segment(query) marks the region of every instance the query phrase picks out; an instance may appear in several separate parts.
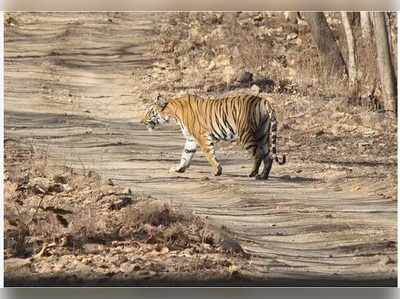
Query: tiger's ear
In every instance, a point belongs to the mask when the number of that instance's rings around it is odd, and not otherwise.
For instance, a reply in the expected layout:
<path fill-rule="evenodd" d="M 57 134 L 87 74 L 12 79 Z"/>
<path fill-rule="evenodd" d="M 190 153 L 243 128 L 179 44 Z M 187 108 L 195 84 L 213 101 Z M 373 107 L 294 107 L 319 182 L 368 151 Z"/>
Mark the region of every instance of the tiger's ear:
<path fill-rule="evenodd" d="M 160 108 L 164 109 L 167 104 L 167 102 L 159 93 L 156 98 L 155 104 L 156 103 Z"/>

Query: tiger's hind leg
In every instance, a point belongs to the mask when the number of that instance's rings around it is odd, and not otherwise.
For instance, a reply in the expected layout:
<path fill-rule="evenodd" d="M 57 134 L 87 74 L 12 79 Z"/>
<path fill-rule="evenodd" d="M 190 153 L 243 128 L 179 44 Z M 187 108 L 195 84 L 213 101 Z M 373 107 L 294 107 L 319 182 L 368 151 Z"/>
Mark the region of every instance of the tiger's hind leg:
<path fill-rule="evenodd" d="M 256 177 L 256 179 L 258 179 L 267 180 L 272 167 L 273 161 L 273 160 L 270 155 L 269 150 L 267 145 L 264 145 L 263 148 L 262 153 L 263 151 L 263 162 L 264 166 L 261 174 Z"/>
<path fill-rule="evenodd" d="M 263 159 L 264 165 L 264 167 L 262 173 L 255 178 L 259 179 L 266 180 L 269 178 L 269 174 L 271 170 L 273 162 L 273 159 L 268 155 Z"/>
<path fill-rule="evenodd" d="M 212 141 L 210 136 L 206 135 L 200 135 L 197 139 L 198 143 L 206 158 L 212 167 L 213 169 L 213 173 L 216 177 L 222 174 L 222 168 L 220 164 L 215 155 L 215 151 L 213 142 Z"/>
<path fill-rule="evenodd" d="M 251 150 L 251 154 L 253 155 L 254 160 L 253 167 L 249 175 L 247 176 L 252 177 L 257 177 L 258 175 L 260 166 L 263 159 L 262 158 L 262 153 L 261 153 L 259 148 L 257 146 L 256 151 L 255 155 Z"/>
<path fill-rule="evenodd" d="M 256 179 L 262 179 L 265 175 L 265 168 L 261 175 L 259 175 L 259 169 L 262 161 L 265 161 L 265 157 L 268 151 L 268 147 L 266 145 L 268 142 L 269 137 L 268 134 L 270 122 L 269 124 L 269 118 L 265 119 L 253 133 L 250 130 L 247 134 L 243 135 L 246 140 L 246 144 L 245 149 L 248 150 L 254 159 L 253 167 L 249 177 L 256 177 Z"/>
<path fill-rule="evenodd" d="M 241 140 L 241 142 L 244 146 L 245 150 L 248 151 L 251 156 L 254 160 L 252 169 L 249 175 L 247 176 L 252 177 L 254 177 L 258 175 L 259 170 L 262 160 L 262 156 L 261 149 L 258 145 L 255 137 L 251 135 L 247 135 L 247 136 L 246 140 Z"/>

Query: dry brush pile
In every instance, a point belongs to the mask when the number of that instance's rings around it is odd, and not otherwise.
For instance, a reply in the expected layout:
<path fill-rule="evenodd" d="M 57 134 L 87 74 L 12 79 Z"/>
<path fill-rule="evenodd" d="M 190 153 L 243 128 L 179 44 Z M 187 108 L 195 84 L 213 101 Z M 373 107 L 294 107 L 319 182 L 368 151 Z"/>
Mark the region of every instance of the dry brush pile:
<path fill-rule="evenodd" d="M 45 156 L 31 149 L 23 149 L 12 142 L 6 142 L 5 168 L 5 243 L 6 277 L 28 272 L 35 276 L 57 277 L 75 275 L 81 280 L 105 278 L 121 279 L 130 277 L 135 279 L 159 278 L 170 273 L 188 273 L 210 275 L 206 279 L 224 276 L 229 279 L 238 273 L 239 265 L 245 263 L 243 257 L 249 257 L 238 247 L 227 247 L 225 237 L 209 224 L 207 220 L 194 215 L 189 210 L 173 208 L 170 203 L 142 195 L 133 193 L 130 189 L 123 189 L 110 181 L 104 182 L 93 172 L 78 174 L 71 169 L 55 172 L 48 169 Z"/>

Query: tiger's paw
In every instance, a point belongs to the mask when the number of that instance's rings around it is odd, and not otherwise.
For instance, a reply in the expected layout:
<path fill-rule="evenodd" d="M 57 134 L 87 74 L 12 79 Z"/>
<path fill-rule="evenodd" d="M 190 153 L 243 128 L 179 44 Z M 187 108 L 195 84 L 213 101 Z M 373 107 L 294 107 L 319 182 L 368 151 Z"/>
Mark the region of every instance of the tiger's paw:
<path fill-rule="evenodd" d="M 170 173 L 175 173 L 173 172 L 177 173 L 181 173 L 185 172 L 186 168 L 185 167 L 181 167 L 177 166 L 179 167 L 171 167 L 169 170 Z"/>
<path fill-rule="evenodd" d="M 256 175 L 255 178 L 257 180 L 268 180 L 268 176 L 262 175 Z"/>
<path fill-rule="evenodd" d="M 220 176 L 222 173 L 222 168 L 219 164 L 218 166 L 215 170 L 214 168 L 214 176 Z"/>
<path fill-rule="evenodd" d="M 254 170 L 247 176 L 251 177 L 255 177 L 259 176 L 258 173 L 258 171 Z"/>

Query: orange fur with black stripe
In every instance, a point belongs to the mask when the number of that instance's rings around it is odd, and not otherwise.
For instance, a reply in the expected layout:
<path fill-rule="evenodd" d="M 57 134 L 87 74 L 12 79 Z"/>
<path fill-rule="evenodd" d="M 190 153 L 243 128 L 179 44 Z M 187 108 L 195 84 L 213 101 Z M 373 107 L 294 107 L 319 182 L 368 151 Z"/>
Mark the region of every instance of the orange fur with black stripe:
<path fill-rule="evenodd" d="M 233 141 L 237 139 L 242 146 L 254 157 L 254 164 L 250 175 L 260 179 L 267 179 L 271 169 L 273 161 L 283 164 L 285 163 L 285 156 L 279 159 L 276 152 L 277 122 L 275 113 L 269 102 L 264 98 L 251 95 L 244 95 L 222 98 L 217 100 L 205 99 L 195 96 L 188 95 L 166 101 L 159 96 L 154 104 L 147 109 L 146 114 L 142 121 L 150 130 L 158 124 L 166 122 L 174 118 L 180 126 L 186 140 L 180 163 L 171 170 L 178 172 L 184 172 L 190 165 L 191 160 L 198 145 L 213 168 L 214 175 L 222 174 L 222 168 L 215 155 L 214 141 L 219 140 Z M 262 162 L 264 163 L 263 171 L 259 175 L 259 169 Z"/>

